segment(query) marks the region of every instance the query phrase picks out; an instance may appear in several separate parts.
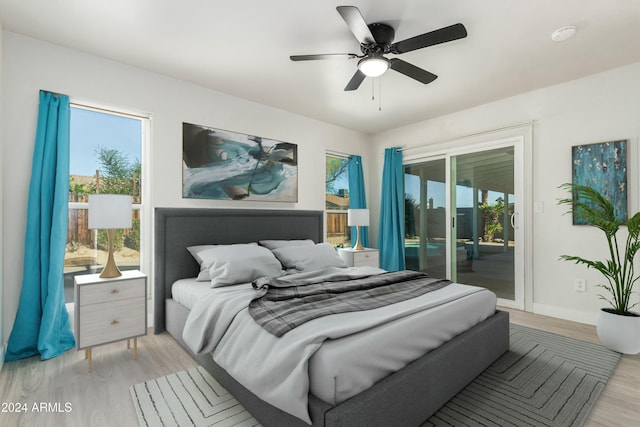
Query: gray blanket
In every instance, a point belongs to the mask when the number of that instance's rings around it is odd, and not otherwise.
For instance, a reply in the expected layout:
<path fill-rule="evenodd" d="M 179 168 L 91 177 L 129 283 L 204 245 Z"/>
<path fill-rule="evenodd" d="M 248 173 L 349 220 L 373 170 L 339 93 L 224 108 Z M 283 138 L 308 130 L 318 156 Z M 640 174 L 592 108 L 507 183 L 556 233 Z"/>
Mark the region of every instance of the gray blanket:
<path fill-rule="evenodd" d="M 412 271 L 388 272 L 387 273 L 349 280 L 329 281 L 299 285 L 294 282 L 272 278 L 262 278 L 253 282 L 254 288 L 262 290 L 249 305 L 249 313 L 259 325 L 275 336 L 280 337 L 294 328 L 311 320 L 328 315 L 374 309 L 410 299 L 443 288 L 452 282 L 446 280 L 433 278 L 423 273 Z"/>

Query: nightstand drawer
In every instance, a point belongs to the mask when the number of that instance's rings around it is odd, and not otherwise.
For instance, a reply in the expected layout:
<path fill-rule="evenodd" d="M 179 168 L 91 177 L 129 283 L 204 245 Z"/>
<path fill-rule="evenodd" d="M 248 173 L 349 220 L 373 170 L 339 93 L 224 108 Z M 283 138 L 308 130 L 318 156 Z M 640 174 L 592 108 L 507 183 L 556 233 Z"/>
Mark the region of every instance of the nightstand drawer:
<path fill-rule="evenodd" d="M 142 297 L 119 301 L 118 303 L 103 303 L 80 307 L 81 325 L 78 333 L 78 349 L 129 338 L 146 334 L 145 303 L 144 293 Z"/>
<path fill-rule="evenodd" d="M 366 251 L 364 252 L 354 252 L 353 257 L 354 261 L 354 265 L 359 266 L 367 266 L 378 267 L 379 263 L 379 251 Z"/>
<path fill-rule="evenodd" d="M 371 248 L 366 248 L 363 250 L 355 250 L 351 248 L 343 248 L 338 251 L 339 255 L 348 267 L 372 267 L 379 268 L 379 250 Z"/>
<path fill-rule="evenodd" d="M 93 284 L 83 285 L 80 290 L 80 295 L 79 302 L 81 306 L 125 299 L 141 297 L 145 296 L 145 289 L 146 283 L 145 278 L 139 278 L 127 280 L 116 280 Z"/>

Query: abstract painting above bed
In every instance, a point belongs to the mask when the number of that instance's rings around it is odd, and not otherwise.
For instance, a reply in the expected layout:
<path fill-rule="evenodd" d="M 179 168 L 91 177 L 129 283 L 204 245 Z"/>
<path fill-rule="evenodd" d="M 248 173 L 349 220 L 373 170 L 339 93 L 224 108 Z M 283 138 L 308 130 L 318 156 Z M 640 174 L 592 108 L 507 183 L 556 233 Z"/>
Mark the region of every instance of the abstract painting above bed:
<path fill-rule="evenodd" d="M 297 145 L 256 136 L 227 131 L 183 122 L 183 197 L 213 199 L 292 202 L 298 201 Z"/>

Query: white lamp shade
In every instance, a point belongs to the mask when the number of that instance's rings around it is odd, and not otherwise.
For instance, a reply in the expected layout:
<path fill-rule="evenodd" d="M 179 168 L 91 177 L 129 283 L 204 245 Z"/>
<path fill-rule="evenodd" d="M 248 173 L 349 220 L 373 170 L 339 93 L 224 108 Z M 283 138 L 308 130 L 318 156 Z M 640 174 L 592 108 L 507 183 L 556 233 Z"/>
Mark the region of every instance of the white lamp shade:
<path fill-rule="evenodd" d="M 89 196 L 89 210 L 88 229 L 127 229 L 132 228 L 132 199 L 130 195 L 107 194 L 93 194 Z"/>
<path fill-rule="evenodd" d="M 348 226 L 369 226 L 369 209 L 348 209 Z"/>

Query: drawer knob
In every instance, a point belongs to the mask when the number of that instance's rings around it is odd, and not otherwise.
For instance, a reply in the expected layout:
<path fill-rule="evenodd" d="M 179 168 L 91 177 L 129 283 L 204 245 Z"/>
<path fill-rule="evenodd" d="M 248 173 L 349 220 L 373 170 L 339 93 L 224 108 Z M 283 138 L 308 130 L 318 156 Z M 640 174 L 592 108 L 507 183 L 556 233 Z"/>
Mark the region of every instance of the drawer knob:
<path fill-rule="evenodd" d="M 119 290 L 117 289 L 113 289 L 111 292 L 111 294 L 118 294 L 119 292 Z"/>
<path fill-rule="evenodd" d="M 111 323 L 111 325 L 118 325 L 120 322 L 117 320 L 113 320 Z"/>

